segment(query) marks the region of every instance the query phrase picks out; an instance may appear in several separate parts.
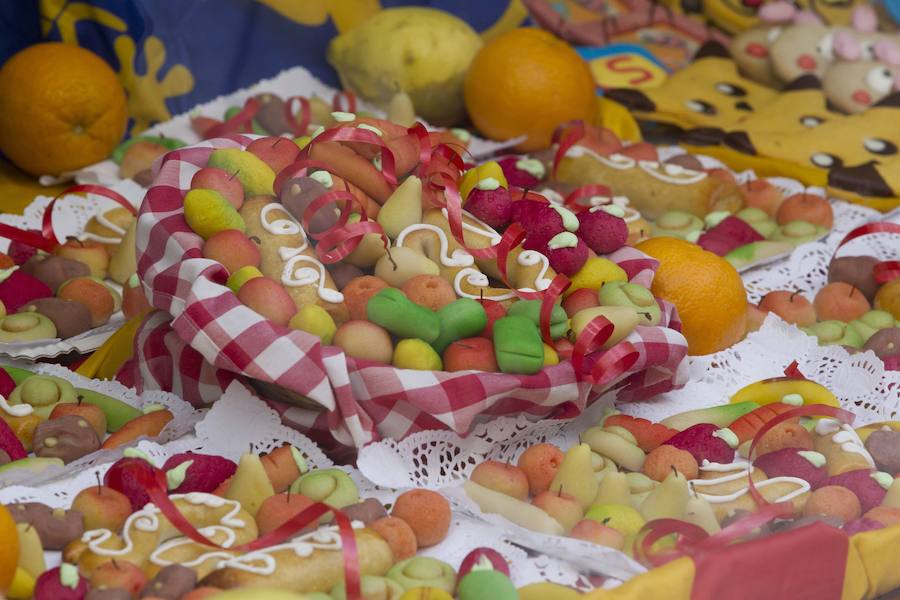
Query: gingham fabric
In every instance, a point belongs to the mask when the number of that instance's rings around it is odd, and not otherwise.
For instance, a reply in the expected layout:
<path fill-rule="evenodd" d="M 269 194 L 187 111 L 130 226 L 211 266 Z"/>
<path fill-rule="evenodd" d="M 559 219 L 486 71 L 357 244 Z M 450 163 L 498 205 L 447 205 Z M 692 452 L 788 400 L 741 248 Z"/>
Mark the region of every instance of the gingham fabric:
<path fill-rule="evenodd" d="M 237 375 L 289 390 L 309 399 L 316 408 L 276 401 L 271 396 L 267 399 L 287 423 L 323 442 L 330 437 L 343 446 L 358 447 L 385 436 L 400 438 L 424 429 L 450 429 L 464 435 L 478 419 L 523 413 L 539 418 L 568 418 L 579 414 L 587 404 L 612 386 L 620 389 L 619 400 L 638 400 L 685 383 L 687 346 L 673 307 L 662 302 L 664 327 L 639 327 L 627 338 L 639 351 L 639 359 L 626 374 L 602 388 L 578 380 L 569 361 L 530 376 L 480 372 L 431 372 L 397 369 L 390 366 L 354 360 L 335 347 L 323 347 L 313 335 L 275 325 L 241 303 L 224 284 L 228 274 L 222 265 L 201 256 L 202 239 L 190 230 L 184 218 L 183 200 L 195 172 L 205 165 L 213 148 L 245 146 L 254 138 L 247 136 L 233 136 L 170 152 L 157 164 L 157 175 L 141 206 L 137 231 L 138 272 L 152 305 L 161 311 L 148 316 L 135 339 L 135 352 L 124 376 L 140 389 L 161 389 L 175 392 L 196 406 L 214 402 Z M 624 268 L 630 280 L 649 286 L 657 262 L 631 248 L 623 248 L 609 257 Z"/>

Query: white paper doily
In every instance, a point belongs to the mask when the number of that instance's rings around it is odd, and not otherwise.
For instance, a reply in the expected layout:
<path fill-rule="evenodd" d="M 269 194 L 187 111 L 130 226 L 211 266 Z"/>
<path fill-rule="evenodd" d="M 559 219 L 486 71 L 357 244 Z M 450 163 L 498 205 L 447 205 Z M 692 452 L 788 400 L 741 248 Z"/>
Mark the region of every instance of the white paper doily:
<path fill-rule="evenodd" d="M 298 448 L 312 468 L 336 468 L 313 442 L 298 432 L 280 424 L 277 414 L 239 383 L 235 381 L 196 426 L 196 435 L 163 444 L 143 440 L 138 446 L 156 466 L 161 466 L 170 456 L 189 451 L 221 455 L 236 461 L 252 445 L 255 452 L 267 452 L 287 442 Z M 469 515 L 457 512 L 454 516 L 448 537 L 436 546 L 423 550 L 418 554 L 437 558 L 457 567 L 469 552 L 478 547 L 488 545 L 502 554 L 509 562 L 513 582 L 518 586 L 541 581 L 552 581 L 586 590 L 592 587 L 587 579 L 565 562 L 542 555 L 532 556 L 505 536 L 503 531 Z M 110 464 L 90 466 L 69 478 L 34 487 L 15 485 L 0 489 L 0 503 L 41 502 L 50 506 L 68 508 L 74 498 L 81 490 L 96 484 L 96 477 L 102 478 Z M 398 491 L 378 487 L 353 468 L 341 466 L 353 479 L 359 488 L 361 497 L 374 497 L 389 506 L 398 495 Z M 59 557 L 50 552 L 48 566 L 54 566 Z"/>
<path fill-rule="evenodd" d="M 108 323 L 68 339 L 39 340 L 27 342 L 0 343 L 0 355 L 21 359 L 35 360 L 39 358 L 51 358 L 71 352 L 87 353 L 97 349 L 125 322 L 124 314 L 120 311 L 112 315 Z M 94 194 L 78 195 L 74 194 L 66 197 L 55 205 L 52 218 L 53 227 L 58 239 L 80 235 L 91 218 L 101 212 L 119 206 L 110 199 Z M 22 215 L 0 213 L 0 223 L 23 229 L 41 230 L 44 212 L 54 198 L 47 196 L 37 196 L 25 209 Z M 142 200 L 145 190 L 130 180 L 117 183 L 111 187 L 137 207 Z M 0 237 L 0 252 L 9 248 L 9 240 Z M 107 281 L 111 286 L 121 293 L 120 285 Z"/>
<path fill-rule="evenodd" d="M 854 425 L 897 419 L 900 415 L 900 371 L 885 370 L 882 361 L 871 352 L 850 354 L 841 346 L 820 346 L 816 338 L 808 335 L 774 315 L 768 315 L 760 330 L 750 334 L 742 341 L 728 349 L 711 355 L 689 357 L 690 379 L 683 388 L 659 395 L 654 400 L 620 405 L 623 412 L 653 420 L 659 420 L 677 412 L 723 404 L 741 387 L 762 379 L 783 376 L 783 370 L 796 359 L 800 371 L 808 378 L 821 384 L 834 393 L 842 406 L 858 415 Z"/>
<path fill-rule="evenodd" d="M 36 374 L 55 376 L 70 382 L 77 388 L 92 390 L 120 400 L 133 407 L 140 408 L 146 405 L 159 404 L 165 406 L 173 415 L 173 419 L 165 426 L 160 435 L 150 439 L 156 442 L 164 443 L 180 438 L 192 430 L 203 414 L 175 395 L 167 392 L 157 391 L 148 391 L 141 394 L 114 381 L 102 381 L 89 379 L 60 366 L 51 364 L 35 364 L 27 368 Z M 39 473 L 35 473 L 26 469 L 12 469 L 0 474 L 0 486 L 23 485 L 36 485 L 78 475 L 98 465 L 111 463 L 121 457 L 124 448 L 97 451 L 61 467 L 50 467 Z M 137 439 L 149 439 L 145 437 Z"/>

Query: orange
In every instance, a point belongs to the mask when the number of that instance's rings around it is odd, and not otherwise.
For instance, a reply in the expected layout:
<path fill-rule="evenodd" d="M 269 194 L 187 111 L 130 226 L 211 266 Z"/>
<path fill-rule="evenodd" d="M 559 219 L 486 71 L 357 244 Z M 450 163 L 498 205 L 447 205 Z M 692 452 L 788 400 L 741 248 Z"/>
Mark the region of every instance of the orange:
<path fill-rule="evenodd" d="M 127 118 L 125 93 L 114 72 L 100 57 L 78 46 L 61 43 L 42 43 L 27 48 L 14 55 L 0 69 L 0 149 L 16 166 L 33 175 L 54 174 L 78 169 L 106 158 L 123 137 Z"/>
<path fill-rule="evenodd" d="M 694 355 L 710 354 L 725 349 L 740 340 L 745 333 L 747 297 L 743 282 L 734 267 L 724 259 L 689 242 L 671 237 L 655 237 L 639 243 L 637 249 L 658 260 L 660 264 L 654 277 L 651 289 L 655 295 L 674 304 L 683 326 L 681 330 L 688 342 L 689 354 Z"/>
<path fill-rule="evenodd" d="M 489 138 L 503 140 L 523 135 L 529 137 L 515 148 L 524 152 L 550 147 L 552 133 L 557 126 L 571 120 L 593 121 L 597 104 L 593 77 L 585 61 L 567 44 L 545 31 L 532 28 L 520 28 L 506 32 L 483 46 L 471 64 L 464 83 L 464 99 L 471 119 L 480 132 Z"/>
<path fill-rule="evenodd" d="M 3 540 L 0 544 L 0 597 L 7 591 L 12 581 L 16 571 L 19 557 L 19 541 L 16 527 L 16 523 L 7 509 L 0 503 L 0 540 Z"/>

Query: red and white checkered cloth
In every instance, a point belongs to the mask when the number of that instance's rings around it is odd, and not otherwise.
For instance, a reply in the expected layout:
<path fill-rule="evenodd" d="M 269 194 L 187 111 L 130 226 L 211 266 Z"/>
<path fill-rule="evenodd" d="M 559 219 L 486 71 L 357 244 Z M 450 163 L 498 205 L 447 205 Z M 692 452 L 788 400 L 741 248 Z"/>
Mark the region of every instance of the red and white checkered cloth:
<path fill-rule="evenodd" d="M 569 360 L 530 376 L 480 372 L 438 372 L 407 370 L 353 360 L 334 346 L 321 346 L 317 337 L 273 324 L 240 302 L 224 284 L 228 274 L 220 263 L 201 257 L 202 239 L 190 229 L 184 218 L 183 200 L 195 171 L 205 166 L 213 148 L 246 146 L 254 138 L 236 135 L 169 152 L 158 165 L 158 174 L 141 207 L 137 231 L 138 271 L 153 306 L 163 311 L 149 316 L 136 336 L 134 358 L 126 375 L 138 388 L 171 390 L 197 406 L 213 403 L 236 376 L 243 376 L 278 385 L 306 397 L 322 407 L 322 411 L 268 400 L 287 423 L 323 441 L 330 435 L 341 445 L 359 447 L 381 437 L 401 438 L 424 429 L 450 429 L 464 435 L 477 419 L 524 413 L 539 418 L 573 418 L 591 401 L 612 387 L 620 388 L 619 400 L 638 400 L 685 384 L 687 346 L 673 307 L 663 302 L 663 326 L 638 328 L 627 338 L 639 352 L 639 359 L 621 378 L 601 388 L 578 379 Z M 609 257 L 625 270 L 631 281 L 650 286 L 657 262 L 627 246 Z"/>

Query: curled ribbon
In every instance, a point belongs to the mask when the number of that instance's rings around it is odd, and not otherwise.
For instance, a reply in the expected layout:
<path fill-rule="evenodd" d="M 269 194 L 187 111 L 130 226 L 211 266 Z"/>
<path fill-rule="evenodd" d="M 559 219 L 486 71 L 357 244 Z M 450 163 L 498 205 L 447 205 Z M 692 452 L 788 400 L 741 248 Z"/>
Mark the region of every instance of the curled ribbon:
<path fill-rule="evenodd" d="M 122 207 L 127 209 L 132 215 L 137 216 L 137 210 L 125 197 L 110 189 L 103 186 L 90 184 L 79 184 L 67 188 L 54 197 L 43 213 L 41 230 L 40 234 L 10 226 L 5 224 L 0 224 L 0 236 L 50 253 L 63 242 L 59 240 L 53 229 L 52 214 L 57 203 L 68 196 L 82 193 L 99 195 L 112 200 Z"/>
<path fill-rule="evenodd" d="M 308 526 L 316 523 L 318 519 L 329 512 L 333 513 L 339 531 L 344 562 L 344 575 L 348 599 L 361 600 L 360 581 L 361 577 L 356 539 L 350 519 L 341 511 L 320 502 L 314 503 L 289 519 L 277 528 L 249 543 L 226 548 L 211 541 L 197 530 L 181 513 L 168 496 L 166 480 L 164 472 L 143 461 L 136 461 L 123 467 L 145 490 L 153 503 L 181 534 L 197 543 L 209 547 L 239 552 L 249 552 L 266 548 L 280 543 L 291 538 L 297 533 Z"/>
<path fill-rule="evenodd" d="M 854 239 L 867 235 L 879 233 L 887 233 L 900 234 L 900 224 L 888 222 L 876 222 L 863 225 L 850 231 L 846 235 L 838 245 L 835 251 L 835 257 L 840 248 Z M 877 263 L 873 269 L 873 276 L 876 282 L 883 284 L 900 277 L 900 260 L 888 260 Z"/>
<path fill-rule="evenodd" d="M 591 206 L 577 202 L 582 198 L 598 196 L 612 198 L 612 192 L 610 188 L 601 184 L 586 184 L 574 190 L 565 197 L 564 204 L 567 208 L 577 211 L 589 210 Z"/>
<path fill-rule="evenodd" d="M 355 113 L 357 109 L 357 103 L 355 94 L 351 91 L 347 90 L 341 90 L 343 91 L 336 92 L 332 100 L 332 107 L 334 111 L 340 111 L 352 113 Z M 346 108 L 342 105 L 346 102 Z"/>
<path fill-rule="evenodd" d="M 306 135 L 312 116 L 310 103 L 308 99 L 302 96 L 293 96 L 284 101 L 284 116 L 291 128 L 293 135 L 297 137 Z M 299 101 L 300 105 L 300 110 L 296 117 L 293 112 L 293 106 L 295 101 Z"/>
<path fill-rule="evenodd" d="M 246 100 L 244 105 L 240 111 L 229 119 L 212 126 L 204 132 L 205 139 L 210 139 L 220 137 L 224 137 L 231 134 L 249 131 L 252 131 L 252 122 L 260 107 L 259 101 L 251 97 Z"/>
<path fill-rule="evenodd" d="M 381 173 L 384 178 L 392 187 L 397 185 L 397 178 L 395 170 L 395 158 L 389 146 L 380 136 L 369 130 L 350 126 L 329 129 L 321 133 L 312 139 L 304 150 L 307 155 L 314 144 L 328 141 L 343 142 L 354 142 L 378 146 L 381 150 Z"/>
<path fill-rule="evenodd" d="M 302 226 L 317 243 L 314 250 L 322 264 L 333 264 L 343 259 L 357 248 L 366 234 L 375 233 L 380 235 L 385 249 L 389 252 L 390 242 L 381 225 L 374 221 L 369 220 L 365 208 L 354 195 L 345 190 L 335 190 L 322 195 L 307 206 L 301 219 Z M 303 157 L 278 172 L 273 187 L 276 195 L 280 195 L 284 185 L 289 179 L 306 174 L 309 169 L 320 169 L 340 177 L 329 164 Z M 325 231 L 317 233 L 312 233 L 309 226 L 314 215 L 321 209 L 334 204 L 340 200 L 344 200 L 338 220 L 334 225 Z M 355 204 L 359 207 L 360 218 L 358 222 L 348 224 L 349 216 Z"/>

